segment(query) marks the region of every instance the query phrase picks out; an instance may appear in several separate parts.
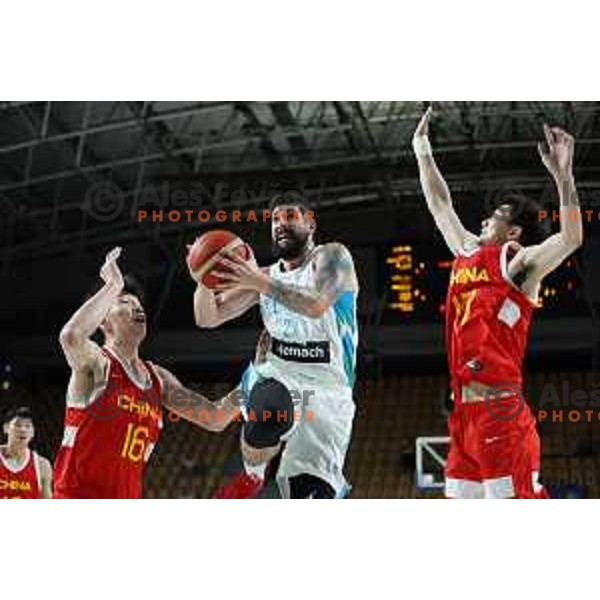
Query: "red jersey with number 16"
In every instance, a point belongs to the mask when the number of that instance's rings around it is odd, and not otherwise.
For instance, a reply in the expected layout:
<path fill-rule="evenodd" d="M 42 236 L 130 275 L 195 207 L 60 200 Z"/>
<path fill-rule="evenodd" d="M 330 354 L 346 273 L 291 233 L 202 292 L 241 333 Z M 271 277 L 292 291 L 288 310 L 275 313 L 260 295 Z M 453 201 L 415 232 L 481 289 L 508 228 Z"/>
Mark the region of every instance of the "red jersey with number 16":
<path fill-rule="evenodd" d="M 64 436 L 55 464 L 54 498 L 141 498 L 144 467 L 158 439 L 162 425 L 161 392 L 160 382 L 151 365 L 144 362 L 153 383 L 145 391 L 132 380 L 119 360 L 109 349 L 103 348 L 103 352 L 109 362 L 104 390 L 94 397 L 92 393 L 85 407 L 77 408 L 68 406 L 66 411 Z"/>
<path fill-rule="evenodd" d="M 509 242 L 503 245 L 481 245 L 471 251 L 463 250 L 458 254 L 453 263 L 446 303 L 446 338 L 454 399 L 460 398 L 461 387 L 475 381 L 487 385 L 510 384 L 522 389 L 522 364 L 526 348 L 534 303 L 509 280 L 507 269 L 507 257 L 515 252 L 514 244 Z"/>

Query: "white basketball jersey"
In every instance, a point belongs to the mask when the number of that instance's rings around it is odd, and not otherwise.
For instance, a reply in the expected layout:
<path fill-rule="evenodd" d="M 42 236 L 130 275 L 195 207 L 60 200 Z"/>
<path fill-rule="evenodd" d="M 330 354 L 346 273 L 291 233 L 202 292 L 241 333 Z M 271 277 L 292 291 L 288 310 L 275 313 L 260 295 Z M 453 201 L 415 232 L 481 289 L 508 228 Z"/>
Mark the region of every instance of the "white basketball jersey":
<path fill-rule="evenodd" d="M 342 386 L 352 388 L 354 382 L 358 333 L 356 310 L 356 292 L 345 292 L 340 294 L 331 307 L 319 318 L 308 317 L 292 310 L 267 295 L 260 295 L 260 305 L 263 322 L 271 337 L 271 345 L 266 356 L 266 362 L 284 375 L 295 379 L 299 378 L 324 386 Z M 282 261 L 270 266 L 270 277 L 283 283 L 304 288 L 316 289 L 314 263 L 318 250 L 317 246 L 312 257 L 299 267 L 285 272 Z"/>

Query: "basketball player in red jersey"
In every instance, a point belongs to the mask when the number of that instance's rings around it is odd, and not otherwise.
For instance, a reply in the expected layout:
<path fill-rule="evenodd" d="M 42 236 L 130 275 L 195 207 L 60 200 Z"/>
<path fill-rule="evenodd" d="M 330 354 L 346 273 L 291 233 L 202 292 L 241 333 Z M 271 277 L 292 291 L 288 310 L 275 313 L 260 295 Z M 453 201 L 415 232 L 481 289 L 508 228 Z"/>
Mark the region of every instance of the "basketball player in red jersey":
<path fill-rule="evenodd" d="M 0 499 L 31 499 L 50 498 L 52 494 L 52 467 L 48 460 L 30 449 L 30 444 L 34 437 L 35 432 L 32 414 L 27 407 L 20 407 L 7 413 L 3 420 L 3 430 L 7 437 L 7 444 L 0 446 Z"/>
<path fill-rule="evenodd" d="M 448 246 L 455 256 L 451 275 L 446 307 L 447 341 L 454 407 L 449 420 L 450 446 L 446 470 L 445 494 L 451 498 L 547 498 L 545 490 L 538 482 L 540 462 L 540 443 L 534 417 L 525 402 L 522 390 L 522 368 L 530 322 L 543 278 L 555 269 L 582 244 L 583 236 L 580 208 L 573 175 L 574 138 L 563 130 L 544 126 L 545 143 L 537 144 L 541 159 L 556 184 L 560 200 L 560 232 L 545 237 L 539 205 L 521 196 L 507 196 L 490 216 L 483 221 L 479 237 L 466 230 L 454 210 L 449 189 L 436 164 L 428 138 L 428 128 L 432 113 L 430 106 L 416 129 L 413 144 L 419 167 L 421 183 L 429 209 Z"/>
<path fill-rule="evenodd" d="M 139 358 L 139 348 L 146 335 L 146 316 L 140 300 L 141 295 L 124 278 L 117 264 L 121 249 L 116 247 L 107 256 L 100 273 L 104 286 L 76 312 L 61 331 L 60 342 L 72 372 L 68 387 L 64 437 L 56 460 L 54 498 L 141 498 L 144 467 L 158 439 L 162 423 L 162 407 L 166 408 L 206 429 L 221 431 L 238 412 L 235 402 L 228 396 L 215 403 L 184 387 L 170 371 Z M 100 328 L 106 342 L 101 348 L 89 338 Z"/>

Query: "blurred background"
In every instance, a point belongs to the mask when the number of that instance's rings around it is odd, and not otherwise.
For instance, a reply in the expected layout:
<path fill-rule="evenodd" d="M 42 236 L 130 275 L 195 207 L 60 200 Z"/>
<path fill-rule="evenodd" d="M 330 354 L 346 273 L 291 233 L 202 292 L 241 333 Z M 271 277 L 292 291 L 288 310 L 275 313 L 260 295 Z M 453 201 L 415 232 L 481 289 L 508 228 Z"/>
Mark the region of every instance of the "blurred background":
<path fill-rule="evenodd" d="M 194 325 L 192 306 L 193 283 L 185 266 L 185 248 L 199 233 L 215 227 L 231 229 L 252 245 L 260 265 L 271 262 L 269 223 L 198 222 L 198 211 L 239 210 L 243 216 L 266 207 L 273 192 L 296 191 L 307 197 L 316 215 L 319 242 L 341 241 L 353 252 L 361 286 L 359 301 L 360 337 L 355 428 L 346 468 L 354 498 L 435 497 L 439 494 L 415 486 L 415 438 L 445 435 L 448 404 L 446 360 L 443 338 L 443 307 L 451 258 L 426 208 L 410 143 L 413 131 L 428 102 L 1 102 L 0 114 L 0 412 L 15 404 L 30 404 L 38 421 L 37 449 L 52 459 L 60 444 L 68 370 L 58 344 L 59 331 L 97 279 L 104 253 L 117 244 L 125 247 L 121 266 L 144 283 L 151 326 L 142 353 L 215 399 L 237 383 L 245 364 L 252 358 L 261 323 L 257 309 L 215 331 L 200 331 Z M 539 199 L 547 210 L 558 209 L 557 195 L 535 149 L 544 122 L 564 127 L 577 137 L 575 173 L 586 216 L 584 247 L 545 282 L 525 365 L 531 403 L 535 407 L 548 383 L 592 393 L 600 382 L 600 102 L 438 102 L 431 133 L 432 144 L 465 226 L 479 232 L 480 222 L 505 191 L 519 191 Z M 147 497 L 207 497 L 240 467 L 237 424 L 219 436 L 167 419 L 164 434 L 147 470 Z M 542 477 L 556 497 L 600 497 L 600 401 L 590 422 L 548 419 L 540 424 L 543 448 Z M 170 221 L 168 211 L 192 211 L 191 220 Z M 140 209 L 149 216 L 139 221 Z"/>

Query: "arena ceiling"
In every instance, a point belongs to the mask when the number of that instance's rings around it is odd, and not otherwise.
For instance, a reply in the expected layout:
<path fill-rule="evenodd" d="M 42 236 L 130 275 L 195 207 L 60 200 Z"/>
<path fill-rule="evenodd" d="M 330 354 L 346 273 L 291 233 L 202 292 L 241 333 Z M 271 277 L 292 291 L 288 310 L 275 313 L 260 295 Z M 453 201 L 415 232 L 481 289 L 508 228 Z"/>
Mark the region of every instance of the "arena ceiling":
<path fill-rule="evenodd" d="M 137 223 L 134 217 L 138 208 L 248 209 L 266 205 L 271 190 L 299 190 L 318 204 L 319 229 L 329 238 L 368 248 L 407 234 L 442 243 L 424 206 L 410 142 L 412 133 L 428 102 L 326 102 L 0 102 L 0 285 L 7 293 L 0 295 L 0 325 L 6 354 L 33 361 L 32 346 L 44 360 L 61 364 L 56 341 L 58 329 L 96 279 L 98 266 L 107 249 L 117 244 L 128 246 L 123 260 L 126 271 L 141 275 L 152 295 L 153 323 L 167 329 L 190 328 L 189 282 L 184 273 L 185 245 L 199 228 L 198 223 Z M 600 102 L 438 102 L 431 135 L 436 155 L 451 188 L 461 215 L 475 223 L 482 193 L 506 187 L 539 192 L 550 182 L 535 148 L 544 121 L 570 129 L 577 137 L 576 174 L 579 188 L 600 185 Z M 270 252 L 268 227 L 237 232 L 259 251 Z M 162 192 L 190 193 L 199 184 L 202 192 L 202 204 L 177 203 L 172 195 L 166 203 Z M 597 264 L 598 242 L 587 239 L 589 281 L 600 281 Z M 194 358 L 204 339 L 193 338 L 179 345 Z M 33 343 L 28 336 L 41 331 L 47 336 Z M 216 194 L 224 185 L 229 193 Z M 252 330 L 245 342 L 253 343 Z M 246 191 L 242 199 L 234 191 Z M 206 351 L 213 352 L 212 340 Z"/>
<path fill-rule="evenodd" d="M 353 101 L 267 102 L 119 102 L 0 102 L 0 156 L 1 250 L 4 263 L 20 256 L 40 256 L 52 250 L 68 250 L 75 239 L 92 245 L 159 234 L 168 236 L 182 225 L 157 223 L 155 229 L 132 227 L 132 212 L 149 185 L 188 189 L 199 183 L 207 205 L 227 208 L 231 197 L 215 196 L 223 181 L 230 189 L 264 190 L 265 184 L 284 189 L 297 189 L 318 198 L 324 208 L 355 208 L 378 203 L 405 209 L 420 195 L 410 140 L 415 126 L 428 102 Z M 596 185 L 600 182 L 600 102 L 439 102 L 435 104 L 437 116 L 432 129 L 432 142 L 453 189 L 481 190 L 503 181 L 526 189 L 542 187 L 547 177 L 534 150 L 543 122 L 555 123 L 575 133 L 578 143 L 577 172 L 580 183 Z M 105 187 L 126 207 L 111 219 L 95 213 L 89 201 L 90 191 Z M 255 194 L 248 203 L 253 207 L 267 201 L 266 194 Z"/>

